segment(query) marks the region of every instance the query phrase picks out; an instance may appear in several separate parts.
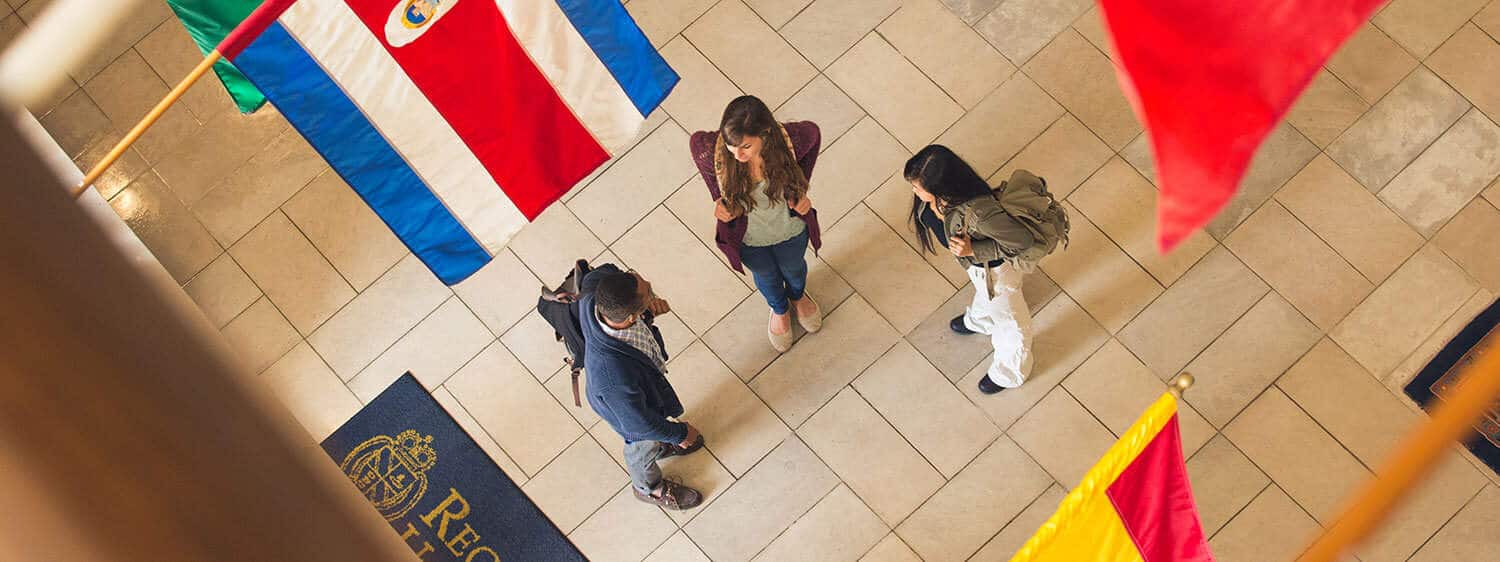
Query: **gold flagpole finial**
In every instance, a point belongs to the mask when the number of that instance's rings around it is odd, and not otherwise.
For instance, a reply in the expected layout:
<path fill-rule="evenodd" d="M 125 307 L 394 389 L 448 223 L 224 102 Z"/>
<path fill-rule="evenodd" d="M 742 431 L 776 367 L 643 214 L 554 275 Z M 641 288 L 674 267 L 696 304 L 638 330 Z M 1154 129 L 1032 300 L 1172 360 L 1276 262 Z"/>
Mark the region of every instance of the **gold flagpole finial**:
<path fill-rule="evenodd" d="M 1195 380 L 1194 376 L 1187 372 L 1183 372 L 1173 379 L 1170 384 L 1168 391 L 1176 397 L 1181 398 L 1184 392 L 1194 384 Z"/>

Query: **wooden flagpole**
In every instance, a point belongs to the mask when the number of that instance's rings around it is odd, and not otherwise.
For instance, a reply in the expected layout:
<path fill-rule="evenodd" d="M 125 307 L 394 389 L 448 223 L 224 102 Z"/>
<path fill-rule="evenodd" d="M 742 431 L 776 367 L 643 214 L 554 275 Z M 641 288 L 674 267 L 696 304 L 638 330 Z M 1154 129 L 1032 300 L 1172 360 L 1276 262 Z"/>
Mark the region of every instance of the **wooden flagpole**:
<path fill-rule="evenodd" d="M 75 187 L 71 195 L 75 199 L 79 197 L 120 158 L 129 147 L 135 142 L 164 114 L 166 110 L 179 100 L 193 84 L 197 82 L 221 57 L 219 50 L 213 50 L 180 82 L 138 123 L 122 138 L 108 154 L 88 172 L 79 185 Z"/>
<path fill-rule="evenodd" d="M 1412 430 L 1376 473 L 1376 479 L 1370 482 L 1327 531 L 1320 536 L 1299 560 L 1303 562 L 1332 562 L 1369 535 L 1388 517 L 1392 509 L 1412 488 L 1417 481 L 1432 470 L 1451 444 L 1473 430 L 1473 423 L 1483 415 L 1500 395 L 1500 347 L 1483 354 L 1463 372 L 1456 393 L 1441 400 L 1429 421 Z"/>

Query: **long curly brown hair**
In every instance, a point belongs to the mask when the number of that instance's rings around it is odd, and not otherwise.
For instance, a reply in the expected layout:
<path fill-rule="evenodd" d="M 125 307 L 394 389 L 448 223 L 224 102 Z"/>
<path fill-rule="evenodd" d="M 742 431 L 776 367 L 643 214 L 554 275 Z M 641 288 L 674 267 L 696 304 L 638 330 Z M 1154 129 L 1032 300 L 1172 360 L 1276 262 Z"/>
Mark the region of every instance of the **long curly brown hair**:
<path fill-rule="evenodd" d="M 770 109 L 757 97 L 746 95 L 732 100 L 725 109 L 721 120 L 720 133 L 726 146 L 738 145 L 748 136 L 756 136 L 764 140 L 759 154 L 763 160 L 767 184 L 766 195 L 773 204 L 798 201 L 807 193 L 808 183 L 796 160 L 793 150 Z M 736 214 L 743 214 L 754 208 L 751 190 L 754 186 L 749 165 L 727 155 L 721 155 L 725 173 L 721 194 L 727 209 Z"/>

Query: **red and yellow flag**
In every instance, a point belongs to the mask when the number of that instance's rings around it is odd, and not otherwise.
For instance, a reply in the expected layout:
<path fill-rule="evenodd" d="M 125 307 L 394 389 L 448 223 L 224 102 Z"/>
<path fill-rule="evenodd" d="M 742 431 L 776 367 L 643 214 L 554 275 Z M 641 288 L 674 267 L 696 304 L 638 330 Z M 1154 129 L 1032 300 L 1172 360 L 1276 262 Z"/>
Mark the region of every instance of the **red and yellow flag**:
<path fill-rule="evenodd" d="M 1062 501 L 1057 511 L 1015 555 L 1011 562 L 1059 561 L 1076 562 L 1194 562 L 1213 560 L 1196 512 L 1183 457 L 1177 415 L 1177 398 L 1169 392 L 1157 400 L 1131 427 Z"/>

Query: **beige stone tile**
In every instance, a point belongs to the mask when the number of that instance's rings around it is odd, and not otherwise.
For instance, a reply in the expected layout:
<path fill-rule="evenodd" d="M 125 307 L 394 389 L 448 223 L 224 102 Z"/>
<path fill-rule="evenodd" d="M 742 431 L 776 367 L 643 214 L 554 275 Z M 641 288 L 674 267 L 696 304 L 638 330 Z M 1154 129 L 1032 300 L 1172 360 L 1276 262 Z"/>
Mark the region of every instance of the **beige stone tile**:
<path fill-rule="evenodd" d="M 1116 334 L 1163 292 L 1161 285 L 1074 206 L 1065 204 L 1070 216 L 1069 245 L 1044 259 L 1040 268 L 1109 331 Z"/>
<path fill-rule="evenodd" d="M 1011 521 L 993 538 L 970 559 L 971 562 L 1004 562 L 1009 560 L 1039 529 L 1053 514 L 1068 492 L 1062 486 L 1054 484 Z"/>
<path fill-rule="evenodd" d="M 1198 514 L 1205 536 L 1212 536 L 1264 490 L 1271 482 L 1256 466 L 1227 439 L 1220 435 L 1216 435 L 1186 461 L 1186 465 Z"/>
<path fill-rule="evenodd" d="M 1415 409 L 1419 409 L 1404 396 L 1404 386 L 1410 382 L 1463 327 L 1494 302 L 1495 293 L 1481 288 L 1473 295 L 1435 331 L 1412 351 L 1396 369 L 1384 377 L 1377 377 L 1401 399 L 1411 405 Z"/>
<path fill-rule="evenodd" d="M 594 412 L 587 399 L 587 377 L 581 371 L 578 378 L 579 396 L 580 405 L 575 405 L 572 390 L 572 379 L 570 369 L 562 367 L 545 380 L 543 384 L 552 395 L 577 422 L 586 429 L 590 429 L 602 419 Z"/>
<path fill-rule="evenodd" d="M 941 0 L 944 4 L 967 24 L 974 25 L 1004 0 Z"/>
<path fill-rule="evenodd" d="M 937 140 L 955 151 L 981 175 L 988 177 L 1051 126 L 1066 111 L 1028 76 L 1018 71 L 971 109 Z"/>
<path fill-rule="evenodd" d="M 758 555 L 755 560 L 776 561 L 802 560 L 807 561 L 854 561 L 877 544 L 891 530 L 850 488 L 840 484 Z"/>
<path fill-rule="evenodd" d="M 309 342 L 341 377 L 352 377 L 452 295 L 451 291 L 440 283 L 415 256 L 407 256 L 382 277 L 356 297 L 308 337 Z"/>
<path fill-rule="evenodd" d="M 1255 400 L 1244 412 L 1225 428 L 1224 435 L 1262 469 L 1301 506 L 1324 522 L 1331 522 L 1348 494 L 1371 477 L 1370 472 L 1318 424 L 1277 388 L 1271 388 Z"/>
<path fill-rule="evenodd" d="M 1277 190 L 1320 153 L 1319 149 L 1288 123 L 1282 122 L 1265 139 L 1253 159 L 1235 195 L 1204 230 L 1219 240 L 1224 240 L 1231 232 L 1275 194 Z"/>
<path fill-rule="evenodd" d="M 336 230 L 346 237 L 357 232 L 352 227 L 360 223 L 373 221 L 388 232 L 388 228 L 367 207 L 328 167 L 322 158 L 295 131 L 287 131 L 231 173 L 226 170 L 221 181 L 215 177 L 211 186 L 205 184 L 200 196 L 191 198 L 175 188 L 202 221 L 222 244 L 231 245 L 289 201 L 311 182 L 317 184 L 317 189 L 308 196 L 315 201 L 333 203 L 338 195 L 328 193 L 334 190 L 348 191 L 350 198 L 338 214 L 331 208 L 308 209 L 302 204 L 289 205 L 298 212 L 298 217 L 318 231 L 320 242 L 336 238 L 327 234 L 327 230 Z M 337 226 L 317 228 L 318 223 L 336 222 Z M 369 218 L 354 212 L 361 208 Z M 386 268 L 396 260 L 392 257 Z M 374 230 L 367 226 L 363 231 Z"/>
<path fill-rule="evenodd" d="M 1412 560 L 1423 562 L 1449 560 L 1478 560 L 1490 556 L 1500 548 L 1500 534 L 1494 533 L 1495 524 L 1500 523 L 1500 488 L 1489 484 L 1420 549 Z"/>
<path fill-rule="evenodd" d="M 900 0 L 815 0 L 779 30 L 779 34 L 795 47 L 806 59 L 820 70 L 828 66 L 901 6 Z"/>
<path fill-rule="evenodd" d="M 799 53 L 742 2 L 736 0 L 717 4 L 684 31 L 684 35 L 713 63 L 741 88 L 758 96 L 770 107 L 777 107 L 810 80 L 818 72 Z M 745 45 L 755 45 L 756 56 L 744 56 L 743 49 Z"/>
<path fill-rule="evenodd" d="M 495 341 L 494 337 L 460 299 L 454 297 L 449 299 L 348 382 L 349 388 L 364 401 L 369 402 L 403 373 L 410 372 L 428 389 L 436 388 L 481 351 Z"/>
<path fill-rule="evenodd" d="M 6 48 L 19 36 L 25 31 L 26 27 L 24 20 L 11 9 L 5 5 L 4 9 L 0 9 L 0 14 L 4 14 L 0 19 L 0 49 Z"/>
<path fill-rule="evenodd" d="M 631 150 L 663 124 L 671 119 L 664 109 L 659 108 L 650 113 L 636 132 L 636 136 L 614 152 L 605 162 L 594 169 L 589 175 L 575 183 L 560 199 L 564 203 L 571 201 L 574 197 L 583 191 L 595 180 L 626 155 Z"/>
<path fill-rule="evenodd" d="M 864 205 L 858 205 L 835 226 L 824 233 L 821 257 L 886 319 L 901 334 L 909 332 L 953 294 L 954 288 L 924 260 L 905 245 L 898 235 Z"/>
<path fill-rule="evenodd" d="M 819 74 L 777 109 L 775 114 L 779 120 L 786 121 L 811 120 L 819 126 L 821 141 L 821 150 L 825 150 L 865 116 L 864 110 L 824 75 Z"/>
<path fill-rule="evenodd" d="M 744 0 L 756 12 L 773 28 L 778 29 L 784 26 L 795 16 L 809 5 L 814 0 Z"/>
<path fill-rule="evenodd" d="M 713 215 L 714 203 L 701 176 L 696 175 L 688 180 L 663 203 L 703 244 L 727 268 L 729 262 L 715 242 L 717 220 Z"/>
<path fill-rule="evenodd" d="M 1084 0 L 1051 1 L 1047 0 L 1005 0 L 976 23 L 975 28 L 991 42 L 999 51 L 1016 64 L 1024 64 L 1046 46 L 1075 20 L 1089 10 L 1091 3 Z"/>
<path fill-rule="evenodd" d="M 859 560 L 863 562 L 920 562 L 920 558 L 902 541 L 898 535 L 892 532 L 878 543 Z"/>
<path fill-rule="evenodd" d="M 610 244 L 634 226 L 688 179 L 697 173 L 688 148 L 688 135 L 674 123 L 666 123 L 659 127 L 644 140 L 567 204 L 577 217 L 605 243 Z"/>
<path fill-rule="evenodd" d="M 1498 207 L 1500 207 L 1500 178 L 1496 178 L 1498 179 L 1490 185 L 1482 194 L 1483 197 Z"/>
<path fill-rule="evenodd" d="M 525 289 L 534 286 L 540 288 L 543 284 L 555 287 L 566 275 L 560 275 L 545 282 L 539 280 L 508 250 L 503 250 L 495 255 L 494 259 L 469 278 L 453 287 L 455 292 L 493 334 L 502 334 L 529 312 L 535 309 L 539 292 L 535 294 Z"/>
<path fill-rule="evenodd" d="M 689 485 L 698 490 L 703 495 L 703 502 L 698 509 L 683 511 L 667 511 L 667 515 L 679 526 L 685 525 L 699 514 L 733 484 L 736 480 L 710 452 L 682 457 L 670 458 L 660 463 L 664 475 Z M 594 429 L 596 435 L 604 431 L 599 428 L 608 424 L 602 424 Z M 621 451 L 623 455 L 623 441 Z"/>
<path fill-rule="evenodd" d="M 447 388 L 442 386 L 432 391 L 432 396 L 442 407 L 486 453 L 506 475 L 518 486 L 525 484 L 528 478 L 525 472 L 521 470 L 509 456 Z"/>
<path fill-rule="evenodd" d="M 1008 179 L 1015 170 L 1024 169 L 1032 171 L 1045 179 L 1049 191 L 1058 199 L 1065 199 L 1108 161 L 1115 152 L 1070 114 L 1065 114 L 988 179 L 994 186 Z"/>
<path fill-rule="evenodd" d="M 314 440 L 320 442 L 361 409 L 361 404 L 309 345 L 300 343 L 263 373 L 262 378 Z"/>
<path fill-rule="evenodd" d="M 798 429 L 798 434 L 818 456 L 822 459 L 888 524 L 899 523 L 944 484 L 944 476 L 931 465 L 853 389 L 845 388 Z"/>
<path fill-rule="evenodd" d="M 815 172 L 808 188 L 808 194 L 817 210 L 817 221 L 824 231 L 828 231 L 850 210 L 894 174 L 898 175 L 910 154 L 870 117 L 864 117 L 817 159 L 819 171 Z"/>
<path fill-rule="evenodd" d="M 714 352 L 741 380 L 750 381 L 781 354 L 770 345 L 766 328 L 770 309 L 760 294 L 756 292 L 748 296 L 717 324 L 704 335 L 703 340 Z M 807 334 L 795 321 L 793 327 L 794 343 Z M 824 307 L 824 314 L 830 313 L 837 306 L 813 297 Z"/>
<path fill-rule="evenodd" d="M 941 274 L 955 288 L 961 288 L 971 283 L 963 266 L 937 242 L 932 242 L 933 252 L 923 250 L 910 217 L 913 200 L 912 185 L 906 181 L 903 174 L 899 173 L 891 176 L 874 192 L 865 198 L 865 204 L 877 215 L 929 264 Z"/>
<path fill-rule="evenodd" d="M 1143 130 L 1119 87 L 1114 68 L 1108 59 L 1072 28 L 1065 28 L 1058 36 L 1023 67 L 1024 71 L 1082 122 L 1114 149 L 1123 148 Z"/>
<path fill-rule="evenodd" d="M 1440 248 L 1483 287 L 1492 292 L 1500 292 L 1500 248 L 1488 243 L 1492 233 L 1500 232 L 1500 212 L 1489 202 L 1476 198 L 1454 217 L 1434 238 L 1435 244 Z"/>
<path fill-rule="evenodd" d="M 1197 383 L 1185 399 L 1217 427 L 1223 427 L 1317 342 L 1323 333 L 1277 293 L 1271 292 L 1247 312 L 1184 369 L 1196 375 Z"/>
<path fill-rule="evenodd" d="M 709 562 L 709 560 L 695 544 L 682 531 L 678 531 L 649 556 L 645 560 L 649 562 Z"/>
<path fill-rule="evenodd" d="M 227 253 L 223 253 L 183 286 L 184 291 L 192 298 L 204 315 L 217 328 L 221 328 L 242 312 L 262 295 L 261 291 Z"/>
<path fill-rule="evenodd" d="M 133 181 L 150 170 L 149 165 L 134 147 L 130 148 L 94 182 L 93 186 L 106 200 L 111 199 Z M 91 144 L 72 160 L 80 170 L 86 172 L 102 161 L 123 136 L 117 133 L 109 133 Z M 61 143 L 63 139 L 55 139 Z"/>
<path fill-rule="evenodd" d="M 1320 69 L 1311 84 L 1299 97 L 1285 118 L 1311 141 L 1319 147 L 1326 147 L 1334 140 L 1369 108 L 1369 104 L 1350 88 L 1326 69 Z"/>
<path fill-rule="evenodd" d="M 109 202 L 112 207 L 177 282 L 185 283 L 220 255 L 223 251 L 211 234 L 205 229 L 169 190 L 155 174 L 144 174 Z"/>
<path fill-rule="evenodd" d="M 302 335 L 309 335 L 356 296 L 355 292 L 286 216 L 278 211 L 273 213 L 230 248 L 229 252 Z"/>
<path fill-rule="evenodd" d="M 135 44 L 135 50 L 163 81 L 173 84 L 189 75 L 204 57 L 183 25 L 170 22 L 157 27 Z M 199 121 L 205 121 L 219 112 L 237 108 L 219 79 L 201 80 L 189 89 L 179 101 L 188 107 Z"/>
<path fill-rule="evenodd" d="M 408 252 L 406 247 L 364 201 L 335 173 L 329 171 L 320 175 L 283 205 L 282 209 L 287 215 L 350 284 L 357 291 L 363 291 Z M 244 192 L 239 197 L 242 205 L 247 204 L 252 193 Z M 491 264 L 474 276 L 480 277 L 493 268 Z M 503 255 L 515 260 L 509 252 L 503 252 L 495 261 L 501 261 Z"/>
<path fill-rule="evenodd" d="M 729 271 L 719 265 L 706 248 L 665 208 L 657 208 L 612 246 L 612 250 L 650 281 L 656 294 L 672 303 L 672 312 L 696 333 L 706 332 L 749 293 L 749 289 Z"/>
<path fill-rule="evenodd" d="M 1419 58 L 1426 58 L 1483 7 L 1489 0 L 1392 0 L 1372 19 L 1372 23 L 1385 32 Z"/>
<path fill-rule="evenodd" d="M 443 384 L 475 418 L 525 473 L 534 477 L 583 431 L 541 385 L 520 364 L 503 346 L 492 344 Z"/>
<path fill-rule="evenodd" d="M 1376 283 L 1382 282 L 1424 243 L 1422 237 L 1325 155 L 1319 155 L 1285 185 L 1275 196 L 1278 201 L 1369 280 Z"/>
<path fill-rule="evenodd" d="M 901 337 L 861 296 L 855 296 L 826 317 L 822 330 L 803 339 L 800 344 L 779 358 L 751 382 L 751 388 L 791 427 L 796 428 L 896 342 Z"/>
<path fill-rule="evenodd" d="M 853 382 L 853 388 L 945 477 L 953 477 L 1000 434 L 999 430 L 939 372 L 908 343 L 901 341 Z"/>
<path fill-rule="evenodd" d="M 1417 61 L 1383 31 L 1375 26 L 1367 23 L 1363 25 L 1341 48 L 1332 55 L 1326 65 L 1328 70 L 1369 103 L 1375 103 L 1400 82 L 1418 65 Z"/>
<path fill-rule="evenodd" d="M 1296 557 L 1319 528 L 1318 524 L 1276 485 L 1268 487 L 1208 541 L 1216 560 L 1223 562 L 1260 562 L 1268 560 L 1290 560 Z"/>
<path fill-rule="evenodd" d="M 1153 150 L 1148 133 L 1143 132 L 1124 148 L 1119 151 L 1119 155 L 1143 176 L 1155 185 L 1156 181 L 1156 174 Z"/>
<path fill-rule="evenodd" d="M 1375 287 L 1359 272 L 1280 204 L 1274 202 L 1264 206 L 1244 223 L 1225 241 L 1225 245 L 1241 259 L 1276 291 L 1323 330 L 1331 329 L 1362 301 Z"/>
<path fill-rule="evenodd" d="M 81 154 L 92 145 L 105 137 L 111 126 L 109 119 L 88 95 L 80 89 L 69 95 L 51 111 L 39 117 L 40 122 L 49 134 L 70 157 L 75 157 Z"/>
<path fill-rule="evenodd" d="M 301 341 L 300 336 L 268 299 L 260 298 L 237 317 L 220 330 L 230 348 L 234 349 L 243 366 L 252 373 L 260 373 Z"/>
<path fill-rule="evenodd" d="M 563 359 L 569 356 L 563 344 L 556 339 L 554 330 L 538 313 L 532 310 L 500 337 L 501 343 L 511 351 L 538 380 L 542 380 L 564 366 Z"/>
<path fill-rule="evenodd" d="M 624 470 L 614 463 L 600 446 L 586 435 L 576 439 L 559 443 L 558 448 L 566 447 L 555 459 L 526 483 L 522 489 L 552 522 L 564 533 L 570 533 L 620 492 L 628 487 L 628 477 Z M 630 502 L 638 502 L 631 496 Z"/>
<path fill-rule="evenodd" d="M 1484 189 L 1500 172 L 1500 128 L 1477 110 L 1471 110 L 1440 137 L 1380 192 L 1378 196 L 1422 234 L 1430 238 L 1448 220 Z"/>
<path fill-rule="evenodd" d="M 713 560 L 732 561 L 748 560 L 811 508 L 839 483 L 837 476 L 822 463 L 805 444 L 794 436 L 786 439 L 761 462 L 684 528 L 690 538 Z"/>
<path fill-rule="evenodd" d="M 1407 501 L 1396 507 L 1386 521 L 1357 552 L 1361 560 L 1406 560 L 1446 526 L 1453 517 L 1484 488 L 1488 481 L 1480 472 L 1456 451 L 1447 451 L 1431 474 L 1418 483 Z"/>
<path fill-rule="evenodd" d="M 1421 416 L 1407 407 L 1391 392 L 1331 340 L 1323 339 L 1277 381 L 1277 386 L 1348 449 L 1368 466 L 1378 466 L 1393 449 L 1397 441 Z"/>
<path fill-rule="evenodd" d="M 1376 104 L 1327 149 L 1327 154 L 1372 192 L 1378 192 L 1469 109 L 1470 105 L 1462 96 L 1425 68 L 1420 68 L 1413 72 L 1385 97 Z"/>
<path fill-rule="evenodd" d="M 1052 478 L 1013 441 L 1004 435 L 897 528 L 897 532 L 906 543 L 925 560 L 959 560 L 972 555 L 990 539 L 995 531 L 1019 514 L 1049 487 L 1053 485 Z"/>
<path fill-rule="evenodd" d="M 197 198 L 208 192 L 284 133 L 301 142 L 298 134 L 289 131 L 288 123 L 272 106 L 268 105 L 252 114 L 243 115 L 235 111 L 220 112 L 200 127 L 172 127 L 161 130 L 164 139 L 156 143 L 137 144 L 137 148 L 175 190 L 180 192 L 185 202 L 196 203 Z M 301 146 L 298 155 L 309 161 L 306 166 L 321 165 L 326 168 L 325 162 L 308 148 Z M 186 114 L 187 108 L 175 108 L 167 113 L 179 110 Z M 294 189 L 278 200 L 283 201 L 293 193 Z M 151 129 L 157 131 L 160 122 Z M 273 188 L 288 189 L 285 185 Z M 304 181 L 293 188 L 300 188 Z"/>
<path fill-rule="evenodd" d="M 639 501 L 635 497 L 629 486 L 623 488 L 567 536 L 589 560 L 602 562 L 607 561 L 635 562 L 643 559 L 664 541 L 677 531 L 676 525 L 664 514 L 662 509 Z"/>
<path fill-rule="evenodd" d="M 1156 377 L 1118 341 L 1111 339 L 1063 381 L 1062 386 L 1115 436 L 1122 435 L 1166 390 L 1166 385 Z M 1178 407 L 1179 425 L 1184 455 L 1190 456 L 1215 434 L 1216 430 L 1189 405 L 1179 402 Z"/>
<path fill-rule="evenodd" d="M 928 144 L 964 114 L 964 109 L 878 34 L 869 34 L 827 69 L 826 75 L 880 122 L 907 150 L 915 151 Z"/>
<path fill-rule="evenodd" d="M 668 377 L 684 406 L 684 418 L 698 428 L 705 437 L 706 447 L 734 475 L 743 476 L 772 449 L 782 442 L 790 430 L 745 384 L 736 377 L 701 343 L 696 343 L 670 362 Z"/>
<path fill-rule="evenodd" d="M 625 5 L 628 11 L 637 24 L 656 47 L 660 48 L 673 39 L 685 28 L 704 13 L 714 4 L 715 0 L 638 0 Z M 681 71 L 674 63 L 672 68 Z"/>
<path fill-rule="evenodd" d="M 916 0 L 906 2 L 878 28 L 881 35 L 959 103 L 963 107 L 972 108 L 1006 78 L 1015 72 L 1016 68 L 978 34 L 938 0 Z M 952 64 L 961 60 L 964 64 Z"/>
<path fill-rule="evenodd" d="M 132 47 L 161 24 L 171 18 L 173 12 L 164 4 L 151 3 L 140 5 L 114 26 L 110 34 L 91 50 L 86 58 L 68 71 L 79 82 L 86 81 L 100 72 L 124 53 L 129 53 Z M 34 21 L 38 14 L 39 8 L 33 9 L 33 5 L 44 3 L 32 1 L 19 12 L 23 18 Z"/>
<path fill-rule="evenodd" d="M 533 273 L 550 278 L 561 275 L 565 276 L 577 260 L 599 255 L 607 248 L 575 216 L 565 205 L 552 205 L 513 237 L 507 246 Z"/>
<path fill-rule="evenodd" d="M 1094 353 L 1109 338 L 1109 334 L 1067 295 L 1060 295 L 1045 306 L 1034 318 L 1033 354 L 1034 365 L 1032 374 L 1021 387 L 1011 389 L 994 396 L 981 395 L 977 388 L 978 378 L 985 376 L 990 363 L 990 358 L 984 359 L 958 384 L 958 388 L 987 414 L 1003 430 L 1009 427 L 1036 403 Z"/>
<path fill-rule="evenodd" d="M 1470 20 L 1476 25 L 1485 31 L 1493 37 L 1500 34 L 1500 5 L 1492 0 L 1489 5 L 1476 14 Z"/>
<path fill-rule="evenodd" d="M 1157 193 L 1152 184 L 1120 158 L 1112 158 L 1068 198 L 1069 202 L 1082 212 L 1163 286 L 1170 286 L 1216 245 L 1212 238 L 1200 232 L 1194 234 L 1180 244 L 1171 252 L 1164 255 L 1159 252 L 1156 242 L 1156 217 L 1155 210 Z"/>
<path fill-rule="evenodd" d="M 1119 340 L 1165 381 L 1173 376 L 1265 294 L 1268 288 L 1254 273 L 1223 247 L 1211 251 L 1119 333 Z"/>
<path fill-rule="evenodd" d="M 974 289 L 966 287 L 960 289 L 916 328 L 907 335 L 906 340 L 919 351 L 951 382 L 961 379 L 992 352 L 992 346 L 989 340 L 981 336 L 970 337 L 952 332 L 950 322 L 954 317 L 964 314 L 974 295 Z M 1033 315 L 1041 307 L 1033 307 Z"/>
<path fill-rule="evenodd" d="M 1007 434 L 1051 474 L 1055 480 L 1071 487 L 1081 480 L 1083 476 L 1116 441 L 1115 436 L 1063 388 L 1055 388 L 1007 430 Z M 1058 447 L 1058 443 L 1068 443 L 1067 447 Z"/>
<path fill-rule="evenodd" d="M 1429 245 L 1419 251 L 1337 326 L 1329 336 L 1375 376 L 1382 377 L 1388 373 L 1429 334 L 1471 296 L 1477 288 L 1460 267 Z"/>

